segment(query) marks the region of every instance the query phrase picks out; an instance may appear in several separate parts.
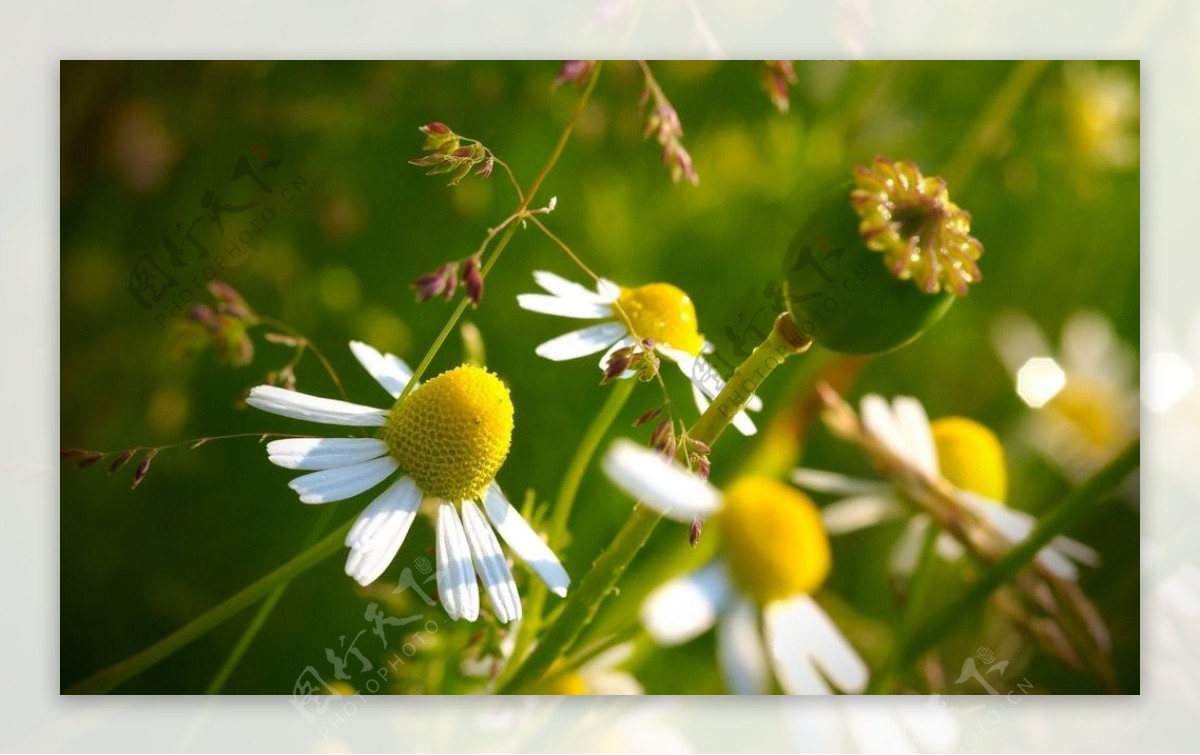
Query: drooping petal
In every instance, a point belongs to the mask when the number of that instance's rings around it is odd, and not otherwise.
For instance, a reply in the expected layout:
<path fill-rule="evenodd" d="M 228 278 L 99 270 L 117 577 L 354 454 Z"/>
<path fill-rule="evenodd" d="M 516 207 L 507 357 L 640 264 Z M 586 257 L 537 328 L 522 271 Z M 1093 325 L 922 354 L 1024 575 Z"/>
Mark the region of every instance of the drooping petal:
<path fill-rule="evenodd" d="M 264 411 L 291 418 L 327 424 L 351 426 L 382 426 L 386 421 L 387 410 L 374 408 L 334 399 L 323 398 L 284 389 L 276 386 L 261 385 L 252 388 L 247 400 L 247 404 Z"/>
<path fill-rule="evenodd" d="M 413 371 L 404 361 L 389 353 L 381 353 L 370 345 L 357 341 L 350 341 L 351 350 L 360 363 L 393 398 L 398 398 L 413 375 Z"/>
<path fill-rule="evenodd" d="M 717 628 L 717 647 L 718 659 L 726 685 L 733 694 L 766 694 L 769 690 L 770 675 L 756 616 L 757 611 L 754 605 L 745 599 L 737 598 L 725 612 Z"/>
<path fill-rule="evenodd" d="M 598 319 L 612 317 L 613 311 L 611 305 L 594 302 L 563 298 L 555 296 L 540 294 L 522 294 L 517 296 L 519 306 L 524 309 L 535 312 L 556 316 L 579 319 Z"/>
<path fill-rule="evenodd" d="M 802 488 L 815 492 L 853 496 L 883 496 L 891 490 L 890 485 L 883 482 L 850 477 L 827 471 L 805 468 L 797 468 L 791 474 L 792 482 Z"/>
<path fill-rule="evenodd" d="M 816 602 L 807 594 L 768 604 L 765 610 L 766 635 L 781 685 L 791 694 L 825 694 L 829 688 L 821 675 L 821 671 L 840 691 L 857 694 L 865 690 L 869 674 L 866 664 Z"/>
<path fill-rule="evenodd" d="M 350 465 L 377 458 L 387 453 L 387 444 L 382 440 L 370 438 L 290 438 L 268 442 L 267 447 L 270 462 L 285 468 L 299 470 L 323 470 Z"/>
<path fill-rule="evenodd" d="M 889 572 L 895 577 L 906 579 L 914 573 L 926 536 L 927 529 L 930 525 L 930 518 L 924 512 L 913 515 L 908 521 L 895 543 L 889 556 Z"/>
<path fill-rule="evenodd" d="M 743 435 L 748 437 L 756 434 L 757 430 L 755 423 L 749 417 L 743 409 L 737 413 L 732 420 L 733 426 Z M 705 413 L 708 409 L 710 405 L 709 401 L 703 394 L 698 386 L 693 382 L 692 389 L 693 397 L 700 415 Z"/>
<path fill-rule="evenodd" d="M 494 613 L 501 623 L 520 620 L 522 615 L 522 608 L 514 578 L 494 532 L 475 502 L 467 499 L 462 505 L 463 523 L 476 570 L 481 577 Z"/>
<path fill-rule="evenodd" d="M 345 567 L 345 573 L 362 586 L 370 585 L 387 569 L 404 541 L 417 514 L 422 497 L 414 482 L 409 477 L 401 477 L 372 502 L 357 519 L 346 538 L 345 544 L 351 548 Z"/>
<path fill-rule="evenodd" d="M 709 399 L 714 399 L 724 389 L 726 382 L 711 364 L 702 356 L 694 356 L 684 351 L 674 349 L 660 345 L 658 350 L 677 364 L 684 375 Z M 752 395 L 746 402 L 745 408 L 750 411 L 761 411 L 763 405 L 761 399 L 756 395 Z"/>
<path fill-rule="evenodd" d="M 706 518 L 716 512 L 722 503 L 720 493 L 711 485 L 678 465 L 664 459 L 660 453 L 638 445 L 626 439 L 619 439 L 613 443 L 603 460 L 602 467 L 610 479 L 627 493 L 637 498 L 649 507 L 669 518 L 689 523 L 698 518 Z"/>
<path fill-rule="evenodd" d="M 538 356 L 555 361 L 562 361 L 574 359 L 596 353 L 609 347 L 627 333 L 627 329 L 619 323 L 612 322 L 597 325 L 570 332 L 540 344 L 534 351 Z"/>
<path fill-rule="evenodd" d="M 396 461 L 389 455 L 363 462 L 341 467 L 313 472 L 293 479 L 288 484 L 299 495 L 301 502 L 310 504 L 325 503 L 347 499 L 366 491 L 384 480 L 398 468 Z"/>
<path fill-rule="evenodd" d="M 643 603 L 640 613 L 641 622 L 655 641 L 663 645 L 674 645 L 689 641 L 712 627 L 732 596 L 732 587 L 727 569 L 723 562 L 717 561 L 684 577 L 670 581 L 654 590 Z"/>
<path fill-rule="evenodd" d="M 473 622 L 478 618 L 479 606 L 478 586 L 469 546 L 454 503 L 444 501 L 439 504 L 437 524 L 436 547 L 438 593 L 444 608 L 452 620 L 465 619 Z"/>
<path fill-rule="evenodd" d="M 566 595 L 571 580 L 559 560 L 547 545 L 520 515 L 503 494 L 498 484 L 493 481 L 489 486 L 483 501 L 485 512 L 504 540 L 522 561 L 532 569 L 553 593 L 562 597 Z"/>
<path fill-rule="evenodd" d="M 899 517 L 905 513 L 905 507 L 892 497 L 873 495 L 863 495 L 837 501 L 821 509 L 820 513 L 827 532 L 831 535 L 839 535 L 871 527 L 883 522 Z"/>
<path fill-rule="evenodd" d="M 832 693 L 828 684 L 816 669 L 808 652 L 809 638 L 803 635 L 803 614 L 795 609 L 793 601 L 776 601 L 765 606 L 763 615 L 765 639 L 772 666 L 780 685 L 785 693 L 796 695 L 824 695 Z"/>

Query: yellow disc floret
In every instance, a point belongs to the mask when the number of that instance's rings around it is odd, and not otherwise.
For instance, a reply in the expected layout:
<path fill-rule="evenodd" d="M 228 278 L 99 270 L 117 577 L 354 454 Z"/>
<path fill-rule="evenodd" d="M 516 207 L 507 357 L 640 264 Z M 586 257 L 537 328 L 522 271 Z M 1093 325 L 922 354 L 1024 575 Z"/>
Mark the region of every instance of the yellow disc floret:
<path fill-rule="evenodd" d="M 996 502 L 1004 502 L 1007 490 L 1006 468 L 1003 450 L 998 438 L 990 429 L 975 421 L 960 417 L 947 417 L 932 421 L 931 426 L 942 476 L 957 488 L 973 492 Z"/>
<path fill-rule="evenodd" d="M 745 477 L 732 484 L 724 493 L 724 506 L 716 518 L 731 574 L 738 586 L 761 604 L 815 591 L 825 580 L 831 565 L 829 541 L 817 508 L 809 498 L 795 489 L 769 478 Z"/>
<path fill-rule="evenodd" d="M 634 288 L 622 288 L 616 302 L 617 314 L 637 337 L 647 338 L 693 355 L 699 355 L 704 345 L 704 338 L 698 331 L 698 323 L 695 308 L 689 296 L 680 289 L 672 285 L 663 283 L 654 283 Z"/>
<path fill-rule="evenodd" d="M 567 665 L 564 660 L 558 659 L 551 667 L 547 674 L 550 678 L 548 682 L 544 683 L 538 691 L 542 694 L 551 695 L 589 695 L 591 692 L 585 680 L 578 670 L 563 672 Z"/>
<path fill-rule="evenodd" d="M 464 365 L 441 374 L 418 387 L 394 406 L 382 431 L 383 439 L 402 470 L 411 476 L 426 496 L 452 501 L 480 498 L 500 468 L 510 449 L 514 418 L 514 409 L 507 388 L 498 377 L 479 367 Z"/>

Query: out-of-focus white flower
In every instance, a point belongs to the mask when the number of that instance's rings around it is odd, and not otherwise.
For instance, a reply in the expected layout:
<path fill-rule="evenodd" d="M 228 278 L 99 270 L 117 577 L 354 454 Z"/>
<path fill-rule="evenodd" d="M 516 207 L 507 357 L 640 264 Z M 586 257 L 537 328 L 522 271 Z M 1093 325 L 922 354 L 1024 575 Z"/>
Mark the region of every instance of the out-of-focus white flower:
<path fill-rule="evenodd" d="M 1018 393 L 1032 411 L 1021 428 L 1031 445 L 1075 483 L 1082 482 L 1121 451 L 1138 433 L 1138 395 L 1136 354 L 1118 338 L 1109 321 L 1095 311 L 1076 312 L 1065 322 L 1058 350 L 1052 349 L 1035 323 L 1024 313 L 1004 312 L 993 324 L 993 342 L 1002 361 L 1013 376 Z"/>
<path fill-rule="evenodd" d="M 721 491 L 659 454 L 626 440 L 615 442 L 603 461 L 605 472 L 617 485 L 663 515 L 686 523 L 714 516 L 723 554 L 704 568 L 659 587 L 643 603 L 642 621 L 651 636 L 664 646 L 683 643 L 717 626 L 717 658 L 729 690 L 737 694 L 764 694 L 770 690 L 772 673 L 788 694 L 830 694 L 831 686 L 851 694 L 866 690 L 869 668 L 812 596 L 829 573 L 831 558 L 828 539 L 816 508 L 807 497 L 784 484 L 767 478 L 745 477 Z"/>
<path fill-rule="evenodd" d="M 890 403 L 873 393 L 862 398 L 861 413 L 864 426 L 898 456 L 926 475 L 940 476 L 953 486 L 957 501 L 993 526 L 1005 539 L 1015 543 L 1027 538 L 1037 522 L 1034 517 L 1004 506 L 1007 481 L 1003 449 L 994 434 L 984 426 L 967 418 L 949 417 L 930 422 L 923 406 L 913 397 L 897 397 Z M 892 550 L 889 564 L 893 573 L 904 578 L 911 575 L 918 561 L 930 522 L 929 516 L 904 503 L 888 483 L 850 478 L 830 472 L 801 468 L 792 473 L 795 484 L 811 490 L 849 496 L 823 508 L 821 514 L 828 532 L 842 534 L 907 516 L 907 524 Z M 1065 579 L 1078 579 L 1077 562 L 1095 565 L 1099 557 L 1092 548 L 1060 535 L 1039 552 L 1038 559 L 1046 569 Z M 960 558 L 964 550 L 958 541 L 943 531 L 936 541 L 936 553 L 947 560 Z"/>

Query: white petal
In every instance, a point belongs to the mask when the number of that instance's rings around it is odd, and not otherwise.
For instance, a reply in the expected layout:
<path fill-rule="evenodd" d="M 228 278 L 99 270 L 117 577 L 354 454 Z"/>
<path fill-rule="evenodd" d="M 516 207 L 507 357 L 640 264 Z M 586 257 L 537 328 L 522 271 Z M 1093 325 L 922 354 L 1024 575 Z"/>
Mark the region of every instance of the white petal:
<path fill-rule="evenodd" d="M 538 356 L 555 361 L 571 360 L 596 353 L 609 347 L 624 336 L 627 331 L 624 325 L 614 322 L 596 325 L 570 332 L 540 344 L 534 351 Z"/>
<path fill-rule="evenodd" d="M 803 638 L 802 642 L 816 667 L 840 690 L 847 693 L 856 694 L 863 692 L 867 685 L 869 674 L 867 666 L 837 627 L 811 596 L 802 595 L 768 606 L 766 619 L 768 634 L 778 637 L 790 633 Z"/>
<path fill-rule="evenodd" d="M 757 428 L 755 424 L 745 411 L 740 411 L 733 417 L 732 424 L 735 428 L 743 435 L 748 437 L 757 434 Z"/>
<path fill-rule="evenodd" d="M 769 690 L 770 677 L 761 634 L 758 629 L 755 606 L 745 599 L 736 599 L 723 616 L 717 628 L 717 645 L 718 659 L 726 685 L 732 693 L 749 695 L 766 694 Z"/>
<path fill-rule="evenodd" d="M 357 341 L 350 341 L 350 348 L 354 355 L 360 363 L 393 398 L 398 398 L 413 375 L 413 371 L 404 361 L 389 353 L 384 354 L 367 344 Z"/>
<path fill-rule="evenodd" d="M 517 296 L 520 307 L 530 311 L 562 317 L 581 319 L 598 319 L 611 317 L 613 313 L 612 307 L 607 304 L 562 298 L 555 296 L 539 294 L 522 294 Z"/>
<path fill-rule="evenodd" d="M 891 490 L 889 485 L 878 481 L 854 478 L 827 471 L 805 468 L 798 468 L 792 472 L 791 477 L 792 482 L 802 488 L 816 492 L 853 496 L 862 495 L 882 496 Z"/>
<path fill-rule="evenodd" d="M 903 506 L 893 498 L 874 495 L 868 495 L 848 498 L 833 503 L 819 510 L 827 532 L 831 535 L 839 535 L 871 527 L 888 520 L 901 516 L 905 510 Z"/>
<path fill-rule="evenodd" d="M 965 548 L 959 541 L 947 532 L 942 532 L 938 534 L 935 544 L 935 551 L 939 558 L 949 561 L 954 561 L 962 557 L 965 553 Z"/>
<path fill-rule="evenodd" d="M 897 425 L 905 437 L 910 460 L 921 470 L 930 475 L 937 473 L 938 463 L 936 451 L 928 417 L 921 403 L 915 397 L 899 396 L 893 399 L 893 415 Z"/>
<path fill-rule="evenodd" d="M 570 583 L 569 575 L 549 547 L 521 516 L 503 494 L 497 483 L 492 481 L 483 500 L 485 512 L 504 540 L 522 561 L 531 568 L 554 594 L 564 598 Z"/>
<path fill-rule="evenodd" d="M 385 456 L 356 464 L 313 472 L 293 479 L 287 484 L 298 493 L 302 503 L 325 503 L 347 499 L 368 490 L 384 480 L 398 468 L 396 461 L 390 456 Z"/>
<path fill-rule="evenodd" d="M 1063 536 L 1057 536 L 1051 540 L 1049 547 L 1074 561 L 1094 567 L 1099 566 L 1101 561 L 1100 555 L 1096 550 L 1085 544 L 1071 538 Z"/>
<path fill-rule="evenodd" d="M 291 438 L 272 441 L 267 444 L 269 459 L 272 463 L 285 468 L 300 470 L 323 470 L 357 463 L 377 458 L 387 453 L 387 444 L 382 440 L 370 438 Z"/>
<path fill-rule="evenodd" d="M 776 601 L 765 606 L 763 617 L 766 643 L 776 677 L 785 693 L 795 695 L 823 695 L 832 694 L 829 685 L 817 671 L 809 655 L 807 646 L 809 639 L 803 633 L 801 624 L 802 614 L 796 611 L 794 601 Z"/>
<path fill-rule="evenodd" d="M 596 284 L 597 295 L 605 302 L 615 302 L 620 295 L 621 287 L 612 281 L 601 277 Z"/>
<path fill-rule="evenodd" d="M 369 544 L 379 539 L 379 534 L 398 511 L 410 511 L 415 513 L 419 508 L 423 495 L 411 477 L 401 476 L 373 501 L 360 515 L 348 533 L 344 541 L 345 545 L 352 548 Z"/>
<path fill-rule="evenodd" d="M 866 429 L 880 441 L 886 445 L 890 451 L 904 459 L 909 459 L 909 453 L 905 446 L 906 438 L 898 426 L 892 413 L 891 407 L 884 398 L 875 394 L 868 394 L 861 400 L 861 419 Z"/>
<path fill-rule="evenodd" d="M 683 351 L 659 345 L 658 350 L 677 364 L 683 373 L 695 386 L 699 387 L 707 398 L 714 399 L 724 389 L 726 382 L 715 368 L 702 356 L 694 356 Z M 756 395 L 752 395 L 746 402 L 745 408 L 750 411 L 761 411 L 763 404 L 760 398 Z"/>
<path fill-rule="evenodd" d="M 494 532 L 475 502 L 468 500 L 463 502 L 463 522 L 476 569 L 482 580 L 495 614 L 501 623 L 520 620 L 522 607 L 513 576 Z"/>
<path fill-rule="evenodd" d="M 927 514 L 919 513 L 914 515 L 909 519 L 893 547 L 889 557 L 889 571 L 893 576 L 906 579 L 913 574 L 921 554 L 930 520 Z"/>
<path fill-rule="evenodd" d="M 369 407 L 339 400 L 312 396 L 274 386 L 262 385 L 252 388 L 246 403 L 261 410 L 287 417 L 328 424 L 354 426 L 383 426 L 388 410 Z"/>
<path fill-rule="evenodd" d="M 411 478 L 403 477 L 392 484 L 365 509 L 347 535 L 346 544 L 351 547 L 344 571 L 359 584 L 363 586 L 371 584 L 387 569 L 401 546 L 417 514 L 422 496 Z"/>
<path fill-rule="evenodd" d="M 710 629 L 732 596 L 732 586 L 724 562 L 717 561 L 684 577 L 670 581 L 654 590 L 646 599 L 640 611 L 641 621 L 653 639 L 661 645 L 674 645 L 686 642 Z"/>
<path fill-rule="evenodd" d="M 602 461 L 603 470 L 617 486 L 663 515 L 678 521 L 690 523 L 694 518 L 705 518 L 716 512 L 721 504 L 720 494 L 713 486 L 679 466 L 664 459 L 660 453 L 638 445 L 626 439 L 618 439 L 612 445 Z"/>
<path fill-rule="evenodd" d="M 439 504 L 436 541 L 437 575 L 438 592 L 444 608 L 452 620 L 465 619 L 473 622 L 478 618 L 479 606 L 478 585 L 469 547 L 463 528 L 454 504 L 444 501 Z"/>
<path fill-rule="evenodd" d="M 583 286 L 546 271 L 537 271 L 533 273 L 536 283 L 549 293 L 560 298 L 577 300 L 595 303 L 608 304 L 614 300 L 615 296 L 610 298 L 600 293 L 589 290 Z"/>
<path fill-rule="evenodd" d="M 599 362 L 599 366 L 602 371 L 606 370 L 611 357 L 617 350 L 632 346 L 634 343 L 633 337 L 625 336 L 614 342 L 601 358 Z M 634 373 L 633 370 L 626 370 L 619 378 L 624 379 L 631 377 Z"/>

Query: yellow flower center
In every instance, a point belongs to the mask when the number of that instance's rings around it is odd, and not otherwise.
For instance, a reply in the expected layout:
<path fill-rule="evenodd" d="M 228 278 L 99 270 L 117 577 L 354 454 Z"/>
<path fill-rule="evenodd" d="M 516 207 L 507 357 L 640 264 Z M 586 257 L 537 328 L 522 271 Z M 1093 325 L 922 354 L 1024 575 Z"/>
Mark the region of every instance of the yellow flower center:
<path fill-rule="evenodd" d="M 501 467 L 510 449 L 514 418 L 514 409 L 507 388 L 498 377 L 479 367 L 464 365 L 446 372 L 421 385 L 393 407 L 382 431 L 382 437 L 401 469 L 411 476 L 425 495 L 451 501 L 480 498 Z"/>
<path fill-rule="evenodd" d="M 1071 376 L 1064 387 L 1046 406 L 1047 411 L 1057 414 L 1069 423 L 1091 448 L 1103 450 L 1115 447 L 1123 440 L 1126 434 L 1124 424 L 1117 408 L 1121 406 L 1121 398 L 1116 392 L 1101 384 Z"/>
<path fill-rule="evenodd" d="M 957 488 L 973 492 L 996 502 L 1004 502 L 1007 491 L 1006 466 L 1002 447 L 997 437 L 990 429 L 975 421 L 960 417 L 947 417 L 932 421 L 931 427 L 939 462 L 939 467 L 943 477 Z"/>
<path fill-rule="evenodd" d="M 831 567 L 830 545 L 817 508 L 809 498 L 795 489 L 769 478 L 745 477 L 732 484 L 724 493 L 724 505 L 716 519 L 731 574 L 737 585 L 761 604 L 815 591 L 823 583 Z"/>
<path fill-rule="evenodd" d="M 689 296 L 680 289 L 672 285 L 663 283 L 654 283 L 634 288 L 622 288 L 616 302 L 617 314 L 637 337 L 647 338 L 693 355 L 699 355 L 704 344 L 704 338 L 698 331 L 698 323 L 695 308 Z"/>
<path fill-rule="evenodd" d="M 561 674 L 556 674 L 560 669 L 566 666 L 565 660 L 559 658 L 551 667 L 548 675 L 557 675 L 548 682 L 542 685 L 540 692 L 547 695 L 587 695 L 591 692 L 586 682 L 578 671 L 572 671 Z"/>

